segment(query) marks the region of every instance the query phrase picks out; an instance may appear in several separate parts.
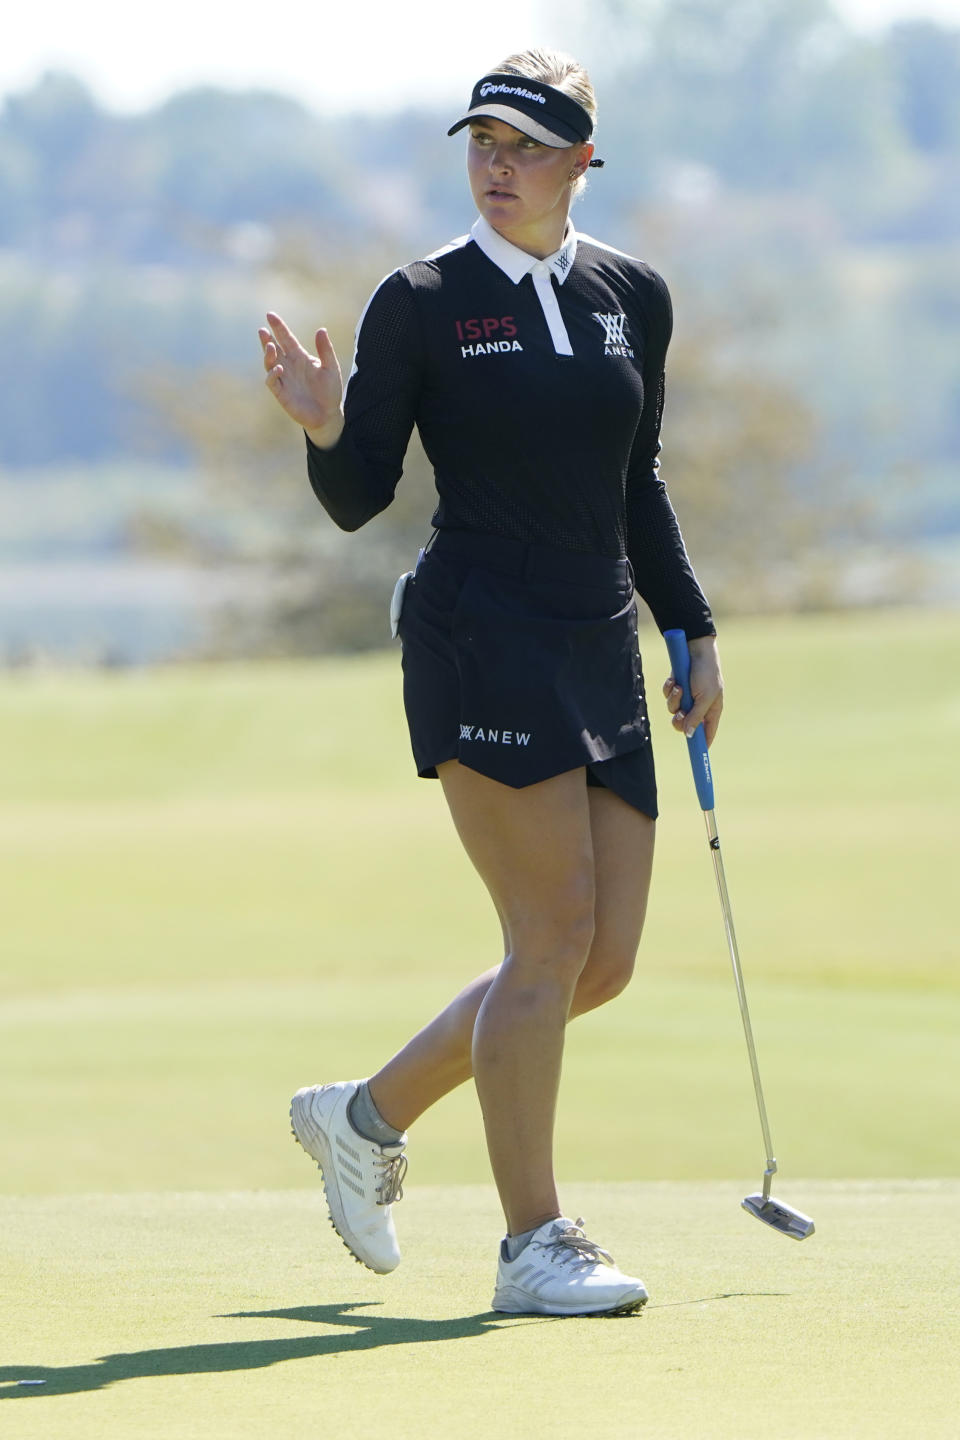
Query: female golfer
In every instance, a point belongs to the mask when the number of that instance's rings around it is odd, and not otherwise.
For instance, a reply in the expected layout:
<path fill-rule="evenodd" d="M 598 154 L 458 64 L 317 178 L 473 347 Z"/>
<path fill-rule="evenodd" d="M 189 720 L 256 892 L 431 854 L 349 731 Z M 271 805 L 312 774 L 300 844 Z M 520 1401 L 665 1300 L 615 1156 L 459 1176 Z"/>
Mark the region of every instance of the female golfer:
<path fill-rule="evenodd" d="M 359 320 L 355 361 L 342 403 L 341 371 L 326 331 L 318 330 L 314 359 L 274 312 L 260 333 L 268 388 L 306 433 L 310 484 L 337 525 L 353 531 L 391 503 L 414 423 L 436 472 L 435 534 L 405 590 L 400 621 L 406 710 L 418 774 L 440 778 L 456 829 L 498 912 L 504 936 L 504 961 L 473 981 L 370 1079 L 302 1088 L 291 1104 L 294 1135 L 320 1167 L 334 1226 L 357 1260 L 383 1274 L 399 1263 L 391 1205 L 401 1197 L 407 1128 L 436 1100 L 472 1076 L 479 1095 L 491 1165 L 506 1219 L 492 1306 L 499 1311 L 572 1314 L 636 1311 L 647 1291 L 561 1210 L 553 1169 L 553 1134 L 566 1022 L 618 995 L 630 978 L 642 928 L 653 855 L 656 789 L 637 638 L 634 586 L 662 629 L 681 627 L 691 643 L 693 708 L 684 716 L 672 678 L 663 687 L 676 727 L 689 733 L 702 721 L 711 740 L 721 713 L 721 681 L 710 612 L 690 565 L 658 468 L 664 361 L 672 324 L 665 283 L 646 264 L 574 231 L 567 213 L 593 159 L 594 95 L 586 72 L 567 56 L 534 50 L 510 57 L 477 83 L 468 109 L 448 133 L 468 127 L 467 172 L 479 217 L 468 234 L 385 278 Z"/>

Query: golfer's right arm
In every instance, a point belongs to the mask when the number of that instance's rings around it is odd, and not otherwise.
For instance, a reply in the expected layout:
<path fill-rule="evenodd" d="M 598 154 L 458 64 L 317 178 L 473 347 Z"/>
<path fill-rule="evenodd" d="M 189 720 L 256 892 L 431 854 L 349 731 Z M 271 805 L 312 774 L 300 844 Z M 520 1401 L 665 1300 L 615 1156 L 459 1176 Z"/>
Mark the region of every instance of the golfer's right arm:
<path fill-rule="evenodd" d="M 420 383 L 421 344 L 409 283 L 395 272 L 378 287 L 365 309 L 358 328 L 354 366 L 344 394 L 339 364 L 326 330 L 316 331 L 317 359 L 308 353 L 276 313 L 267 312 L 271 330 L 260 329 L 267 385 L 286 412 L 304 429 L 307 441 L 308 476 L 314 492 L 335 523 L 344 530 L 356 530 L 393 501 L 414 422 Z"/>

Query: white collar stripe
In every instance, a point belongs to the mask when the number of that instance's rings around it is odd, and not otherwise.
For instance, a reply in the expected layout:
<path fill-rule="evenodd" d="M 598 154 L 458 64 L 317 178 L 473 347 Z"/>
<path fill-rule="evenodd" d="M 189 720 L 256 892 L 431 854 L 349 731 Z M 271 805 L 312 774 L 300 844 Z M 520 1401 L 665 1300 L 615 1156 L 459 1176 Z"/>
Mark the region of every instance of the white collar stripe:
<path fill-rule="evenodd" d="M 577 234 L 570 223 L 563 246 L 558 251 L 542 260 L 518 248 L 494 230 L 483 217 L 479 217 L 469 232 L 472 238 L 487 257 L 502 270 L 514 284 L 518 284 L 528 274 L 532 275 L 534 286 L 557 354 L 570 355 L 574 353 L 561 314 L 556 293 L 551 282 L 551 275 L 555 276 L 559 285 L 563 284 L 573 265 L 577 248 Z"/>
<path fill-rule="evenodd" d="M 533 273 L 534 287 L 543 311 L 554 346 L 555 353 L 565 355 L 573 355 L 573 349 L 560 312 L 557 296 L 552 284 L 550 272 L 545 265 L 542 270 Z"/>

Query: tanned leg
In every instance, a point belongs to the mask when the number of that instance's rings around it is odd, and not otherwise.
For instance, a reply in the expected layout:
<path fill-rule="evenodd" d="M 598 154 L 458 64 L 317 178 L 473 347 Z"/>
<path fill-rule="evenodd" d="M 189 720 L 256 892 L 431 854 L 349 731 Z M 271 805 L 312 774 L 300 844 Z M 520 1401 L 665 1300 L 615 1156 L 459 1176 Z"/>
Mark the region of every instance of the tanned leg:
<path fill-rule="evenodd" d="M 569 1018 L 585 1013 L 618 995 L 629 980 L 644 921 L 653 858 L 655 823 L 605 788 L 589 787 L 587 792 L 594 859 L 595 895 L 595 932 L 587 962 L 577 981 Z M 403 1131 L 440 1098 L 473 1076 L 472 1039 L 478 1011 L 499 969 L 499 965 L 478 976 L 369 1080 L 376 1108 L 390 1124 Z M 509 946 L 504 928 L 504 950 Z"/>

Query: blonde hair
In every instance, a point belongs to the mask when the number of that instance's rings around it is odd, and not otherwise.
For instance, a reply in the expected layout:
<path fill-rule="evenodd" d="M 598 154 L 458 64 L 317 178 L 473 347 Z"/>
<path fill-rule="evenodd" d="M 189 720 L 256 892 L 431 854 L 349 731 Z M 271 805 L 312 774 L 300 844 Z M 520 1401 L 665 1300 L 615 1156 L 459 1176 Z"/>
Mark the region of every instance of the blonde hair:
<path fill-rule="evenodd" d="M 494 67 L 490 73 L 501 73 L 517 75 L 553 86 L 567 94 L 584 108 L 596 126 L 597 106 L 595 92 L 587 70 L 575 58 L 561 51 L 537 48 L 532 49 L 513 54 Z M 586 175 L 581 175 L 573 187 L 573 197 L 579 196 L 586 187 Z"/>

